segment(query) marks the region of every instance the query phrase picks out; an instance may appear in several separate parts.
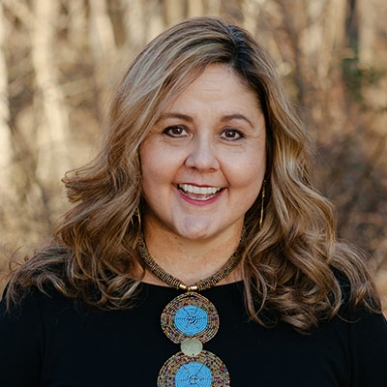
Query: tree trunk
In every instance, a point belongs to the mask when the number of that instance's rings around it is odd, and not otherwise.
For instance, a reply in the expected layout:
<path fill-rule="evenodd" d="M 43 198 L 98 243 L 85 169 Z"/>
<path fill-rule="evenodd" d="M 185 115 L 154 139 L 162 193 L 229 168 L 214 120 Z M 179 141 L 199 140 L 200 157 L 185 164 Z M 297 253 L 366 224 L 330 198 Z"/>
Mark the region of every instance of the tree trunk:
<path fill-rule="evenodd" d="M 125 26 L 127 38 L 129 47 L 134 51 L 138 50 L 145 44 L 146 36 L 146 32 L 147 22 L 145 16 L 145 12 L 144 5 L 142 0 L 131 0 L 125 7 L 125 0 L 123 0 L 122 3 L 125 8 Z"/>
<path fill-rule="evenodd" d="M 110 89 L 109 85 L 112 74 L 112 66 L 116 57 L 116 48 L 113 27 L 108 12 L 108 8 L 105 0 L 90 0 L 90 26 L 89 37 L 94 65 L 94 76 L 96 88 L 96 102 L 98 106 L 98 111 L 102 113 L 105 109 Z"/>
<path fill-rule="evenodd" d="M 68 31 L 69 41 L 71 42 L 71 46 L 76 47 L 82 49 L 87 46 L 85 37 L 87 29 L 86 14 L 86 10 L 85 5 L 83 0 L 72 0 L 68 2 L 69 14 L 68 21 Z"/>
<path fill-rule="evenodd" d="M 263 6 L 266 1 L 267 0 L 244 0 L 242 6 L 242 11 L 244 18 L 244 28 L 249 31 L 253 34 L 255 34 L 258 19 L 260 10 L 259 8 Z"/>
<path fill-rule="evenodd" d="M 12 185 L 12 165 L 13 153 L 11 133 L 8 122 L 10 117 L 10 113 L 8 99 L 8 74 L 4 47 L 7 33 L 6 28 L 7 24 L 4 15 L 3 5 L 0 1 L 0 195 L 7 193 Z"/>
<path fill-rule="evenodd" d="M 221 7 L 221 0 L 208 0 L 208 14 L 211 16 L 218 16 L 220 15 Z"/>
<path fill-rule="evenodd" d="M 173 25 L 183 19 L 184 15 L 184 9 L 183 11 L 184 1 L 180 0 L 164 0 L 165 20 L 167 26 Z M 198 1 L 200 0 L 196 0 L 194 1 Z"/>
<path fill-rule="evenodd" d="M 164 16 L 165 12 L 166 5 L 163 6 L 159 0 L 146 0 L 146 17 L 148 28 L 146 39 L 147 42 L 154 38 L 164 30 L 166 26 L 166 21 L 164 21 L 170 17 L 168 16 Z"/>
<path fill-rule="evenodd" d="M 34 0 L 35 20 L 35 25 L 32 34 L 32 59 L 35 72 L 38 95 L 42 100 L 43 114 L 43 118 L 38 130 L 37 140 L 39 155 L 37 169 L 37 176 L 44 181 L 60 178 L 65 171 L 69 169 L 68 152 L 67 152 L 69 128 L 68 119 L 68 115 L 60 88 L 58 84 L 56 68 L 54 57 L 54 48 L 56 43 L 55 36 L 55 23 L 58 18 L 59 6 L 58 2 L 50 0 Z"/>
<path fill-rule="evenodd" d="M 188 0 L 188 8 L 187 17 L 191 18 L 195 17 L 202 16 L 204 12 L 204 7 L 203 0 Z"/>

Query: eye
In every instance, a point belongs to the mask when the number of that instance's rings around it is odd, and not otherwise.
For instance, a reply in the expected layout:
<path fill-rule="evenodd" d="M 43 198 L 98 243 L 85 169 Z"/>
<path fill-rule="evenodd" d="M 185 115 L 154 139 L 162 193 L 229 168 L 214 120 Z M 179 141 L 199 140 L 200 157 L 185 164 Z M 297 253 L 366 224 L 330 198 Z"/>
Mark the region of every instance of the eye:
<path fill-rule="evenodd" d="M 234 129 L 226 129 L 221 133 L 221 137 L 224 139 L 231 141 L 236 140 L 238 140 L 244 137 L 241 131 Z"/>
<path fill-rule="evenodd" d="M 174 126 L 171 126 L 167 128 L 163 131 L 163 133 L 171 137 L 184 137 L 188 135 L 186 128 L 183 126 L 178 125 Z"/>

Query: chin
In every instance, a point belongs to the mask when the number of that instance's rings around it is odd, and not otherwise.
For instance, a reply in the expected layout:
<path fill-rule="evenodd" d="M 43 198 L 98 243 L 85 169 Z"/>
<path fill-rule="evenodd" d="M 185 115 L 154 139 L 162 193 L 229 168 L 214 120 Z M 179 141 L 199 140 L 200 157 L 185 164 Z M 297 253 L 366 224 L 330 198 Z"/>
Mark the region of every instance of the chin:
<path fill-rule="evenodd" d="M 187 230 L 188 229 L 182 230 L 176 230 L 176 234 L 181 237 L 192 241 L 197 241 L 210 239 L 211 237 L 215 236 L 216 233 L 213 231 L 208 229 L 208 228 L 204 229 L 200 228 L 194 229 L 195 228 Z"/>
<path fill-rule="evenodd" d="M 178 235 L 183 238 L 189 240 L 194 241 L 198 241 L 210 239 L 213 235 L 210 233 L 204 232 L 206 233 L 201 232 L 197 232 L 195 233 L 179 233 Z"/>

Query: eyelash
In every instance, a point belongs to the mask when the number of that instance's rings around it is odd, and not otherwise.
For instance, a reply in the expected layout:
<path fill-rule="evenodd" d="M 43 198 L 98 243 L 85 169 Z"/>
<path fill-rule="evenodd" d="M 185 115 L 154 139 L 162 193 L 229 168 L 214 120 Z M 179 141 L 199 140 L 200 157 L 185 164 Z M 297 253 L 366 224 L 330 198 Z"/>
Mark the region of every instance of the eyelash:
<path fill-rule="evenodd" d="M 176 125 L 174 126 L 170 126 L 163 130 L 163 134 L 173 138 L 179 138 L 187 136 L 187 131 L 185 127 L 180 125 Z M 224 129 L 221 134 L 220 137 L 226 140 L 227 141 L 237 141 L 245 137 L 243 133 L 239 130 L 235 129 Z M 226 136 L 232 133 L 233 135 L 237 135 L 235 139 L 235 137 L 228 137 Z M 180 132 L 177 134 L 172 132 L 176 131 L 177 130 Z"/>
<path fill-rule="evenodd" d="M 171 137 L 177 138 L 186 136 L 186 130 L 185 127 L 178 125 L 174 126 L 171 126 L 164 129 L 163 133 Z M 175 130 L 179 130 L 180 132 L 180 134 L 175 134 L 171 133 Z M 183 133 L 184 131 L 185 133 Z"/>
<path fill-rule="evenodd" d="M 221 137 L 227 140 L 228 141 L 236 141 L 241 139 L 245 137 L 244 136 L 242 132 L 236 129 L 227 129 L 222 132 Z M 238 137 L 236 138 L 229 138 L 225 136 L 230 133 L 231 131 L 233 134 L 237 134 Z"/>

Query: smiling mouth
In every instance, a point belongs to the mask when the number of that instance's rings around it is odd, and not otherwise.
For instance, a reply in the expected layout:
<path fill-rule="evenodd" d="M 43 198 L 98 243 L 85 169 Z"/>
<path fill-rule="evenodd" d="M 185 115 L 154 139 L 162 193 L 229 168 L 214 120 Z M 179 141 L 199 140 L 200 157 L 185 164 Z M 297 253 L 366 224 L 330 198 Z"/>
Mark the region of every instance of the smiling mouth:
<path fill-rule="evenodd" d="M 201 201 L 207 200 L 213 197 L 219 193 L 222 189 L 223 188 L 211 187 L 200 187 L 187 184 L 179 184 L 178 187 L 179 191 L 183 193 L 186 196 L 192 199 L 199 200 L 203 200 Z"/>

